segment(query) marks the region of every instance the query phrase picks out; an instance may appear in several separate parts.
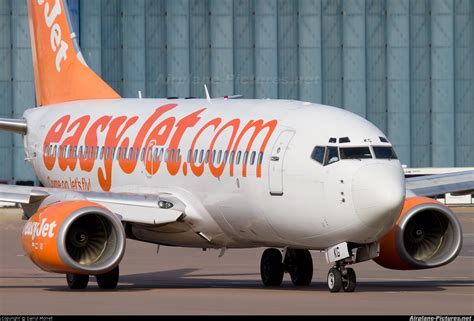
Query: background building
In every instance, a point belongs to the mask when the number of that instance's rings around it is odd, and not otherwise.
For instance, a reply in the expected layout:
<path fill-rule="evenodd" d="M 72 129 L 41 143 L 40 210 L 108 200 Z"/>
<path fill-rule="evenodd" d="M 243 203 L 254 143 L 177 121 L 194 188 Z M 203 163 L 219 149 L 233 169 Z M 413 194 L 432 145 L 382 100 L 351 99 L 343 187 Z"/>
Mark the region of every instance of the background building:
<path fill-rule="evenodd" d="M 69 7 L 85 58 L 92 68 L 125 97 L 137 97 L 140 90 L 145 97 L 203 97 L 203 84 L 208 84 L 213 96 L 242 94 L 247 98 L 298 99 L 342 107 L 366 117 L 386 133 L 394 144 L 403 163 L 411 167 L 439 167 L 474 166 L 474 0 L 121 0 L 69 0 Z M 0 117 L 21 117 L 24 110 L 35 106 L 30 44 L 25 0 L 0 0 Z M 25 164 L 21 137 L 0 133 L 0 181 L 34 181 L 32 170 Z"/>

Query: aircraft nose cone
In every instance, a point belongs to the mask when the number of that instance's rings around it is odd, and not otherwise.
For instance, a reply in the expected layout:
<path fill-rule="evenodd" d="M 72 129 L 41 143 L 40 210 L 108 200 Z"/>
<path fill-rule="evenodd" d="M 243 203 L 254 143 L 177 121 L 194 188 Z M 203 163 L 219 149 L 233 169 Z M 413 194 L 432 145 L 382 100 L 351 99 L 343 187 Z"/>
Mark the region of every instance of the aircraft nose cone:
<path fill-rule="evenodd" d="M 353 177 L 352 187 L 354 208 L 361 221 L 369 227 L 385 231 L 391 228 L 398 218 L 404 203 L 406 193 L 405 186 L 405 182 L 403 170 L 395 164 L 370 164 L 359 169 Z"/>

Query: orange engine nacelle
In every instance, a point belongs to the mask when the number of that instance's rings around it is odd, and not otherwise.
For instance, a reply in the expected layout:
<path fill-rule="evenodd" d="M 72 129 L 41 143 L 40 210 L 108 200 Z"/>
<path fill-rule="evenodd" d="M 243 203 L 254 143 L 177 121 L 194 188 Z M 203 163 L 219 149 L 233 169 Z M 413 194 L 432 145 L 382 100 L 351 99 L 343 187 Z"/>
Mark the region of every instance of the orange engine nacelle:
<path fill-rule="evenodd" d="M 396 224 L 392 229 L 380 242 L 380 255 L 374 261 L 380 265 L 390 269 L 405 270 L 435 268 L 449 263 L 455 259 L 461 250 L 462 244 L 462 232 L 461 225 L 455 214 L 447 207 L 432 199 L 421 197 L 414 197 L 406 200 L 400 216 Z"/>
<path fill-rule="evenodd" d="M 122 259 L 125 249 L 125 232 L 119 219 L 107 209 L 95 203 L 84 201 L 68 201 L 53 204 L 43 207 L 33 216 L 29 220 L 24 227 L 22 233 L 22 245 L 27 254 L 34 263 L 43 270 L 50 272 L 84 274 L 92 275 L 105 273 L 116 267 Z"/>

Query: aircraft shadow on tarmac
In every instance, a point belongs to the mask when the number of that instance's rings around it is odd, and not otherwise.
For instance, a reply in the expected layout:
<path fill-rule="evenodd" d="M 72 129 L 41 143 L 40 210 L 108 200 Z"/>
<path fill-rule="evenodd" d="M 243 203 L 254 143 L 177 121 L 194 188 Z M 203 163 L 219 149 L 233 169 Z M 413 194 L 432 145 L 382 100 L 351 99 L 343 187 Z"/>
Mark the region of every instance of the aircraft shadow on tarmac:
<path fill-rule="evenodd" d="M 221 288 L 238 289 L 296 291 L 327 291 L 326 281 L 317 279 L 308 287 L 296 287 L 292 285 L 290 280 L 285 280 L 281 287 L 265 287 L 261 284 L 257 273 L 235 273 L 203 274 L 196 273 L 199 269 L 188 268 L 175 270 L 125 275 L 121 276 L 119 285 L 117 289 L 112 291 L 125 292 L 136 292 L 160 289 L 196 289 Z M 474 284 L 474 280 L 468 280 L 430 279 L 422 280 L 419 279 L 415 280 L 376 280 L 372 281 L 360 280 L 357 287 L 356 292 L 424 292 L 444 291 L 448 288 L 453 287 L 472 287 Z M 72 291 L 66 285 L 62 286 L 52 286 L 36 284 L 28 285 L 8 286 L 0 284 L 0 289 L 36 288 L 39 289 L 43 288 L 47 291 L 64 292 Z M 4 277 L 0 276 L 0 279 L 63 279 L 63 276 L 11 277 Z M 92 276 L 87 291 L 94 292 L 105 292 L 108 290 L 101 290 L 95 285 L 95 280 Z"/>

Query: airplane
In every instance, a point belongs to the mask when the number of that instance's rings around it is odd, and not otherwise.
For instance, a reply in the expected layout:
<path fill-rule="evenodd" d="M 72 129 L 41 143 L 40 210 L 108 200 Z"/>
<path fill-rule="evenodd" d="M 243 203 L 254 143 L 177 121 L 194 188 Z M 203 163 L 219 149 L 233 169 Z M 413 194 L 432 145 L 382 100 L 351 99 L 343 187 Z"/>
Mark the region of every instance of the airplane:
<path fill-rule="evenodd" d="M 169 246 L 224 250 L 239 248 L 265 248 L 260 263 L 261 280 L 265 286 L 279 286 L 287 272 L 295 286 L 309 286 L 313 277 L 312 250 L 325 252 L 327 261 L 333 265 L 326 276 L 329 292 L 353 292 L 356 287 L 356 275 L 351 265 L 370 260 L 390 269 L 414 270 L 439 267 L 452 262 L 459 254 L 462 244 L 462 227 L 455 214 L 446 206 L 428 197 L 448 192 L 471 193 L 474 189 L 474 171 L 405 180 L 403 169 L 390 142 L 381 130 L 365 119 L 343 109 L 306 102 L 282 100 L 211 99 L 208 94 L 206 99 L 123 99 L 86 65 L 71 27 L 65 0 L 27 0 L 34 67 L 37 107 L 26 110 L 22 119 L 0 119 L 0 130 L 23 135 L 25 157 L 44 187 L 0 185 L 0 201 L 20 203 L 27 221 L 22 231 L 22 246 L 32 262 L 45 271 L 64 274 L 70 289 L 86 289 L 92 275 L 101 289 L 115 289 L 119 281 L 119 265 L 123 257 L 127 239 Z"/>

